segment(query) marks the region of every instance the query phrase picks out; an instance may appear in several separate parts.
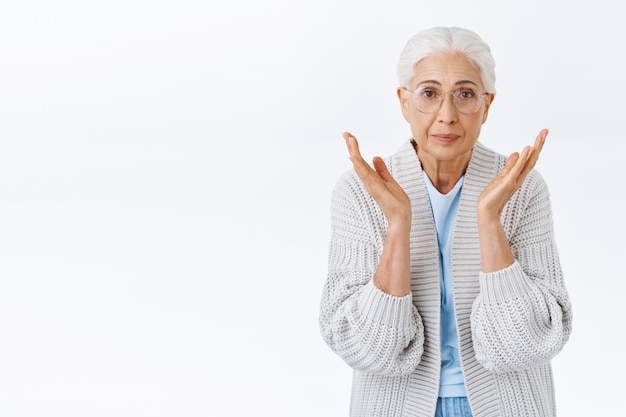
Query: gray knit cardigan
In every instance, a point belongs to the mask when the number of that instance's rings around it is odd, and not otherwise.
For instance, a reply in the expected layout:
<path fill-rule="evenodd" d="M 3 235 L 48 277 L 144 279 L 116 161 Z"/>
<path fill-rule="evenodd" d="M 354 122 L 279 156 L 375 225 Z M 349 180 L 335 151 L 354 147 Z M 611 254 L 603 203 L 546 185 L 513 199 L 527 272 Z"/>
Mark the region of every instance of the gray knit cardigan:
<path fill-rule="evenodd" d="M 462 366 L 468 397 L 474 417 L 539 417 L 556 415 L 553 381 L 550 361 L 562 348 L 571 334 L 572 314 L 554 239 L 550 200 L 546 183 L 535 169 L 505 207 L 501 219 L 515 258 L 514 265 L 492 273 L 482 273 L 476 214 L 477 200 L 480 193 L 504 166 L 505 158 L 477 142 L 465 175 L 452 242 L 452 264 L 455 312 Z M 324 341 L 354 370 L 350 415 L 361 417 L 434 417 L 438 393 L 440 364 L 440 284 L 437 237 L 420 163 L 409 140 L 394 155 L 386 159 L 390 171 L 409 196 L 412 204 L 412 225 L 410 235 L 411 269 L 411 293 L 401 298 L 381 292 L 372 282 L 385 240 L 387 224 L 383 214 L 352 169 L 339 179 L 333 192 L 331 214 L 332 228 L 328 274 L 321 301 L 320 326 Z"/>

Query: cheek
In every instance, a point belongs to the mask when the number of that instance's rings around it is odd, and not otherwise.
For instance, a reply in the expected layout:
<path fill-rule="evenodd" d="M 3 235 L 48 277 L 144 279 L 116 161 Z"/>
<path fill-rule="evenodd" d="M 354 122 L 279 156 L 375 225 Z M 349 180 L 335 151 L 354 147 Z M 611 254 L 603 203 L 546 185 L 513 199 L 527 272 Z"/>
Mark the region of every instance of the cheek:
<path fill-rule="evenodd" d="M 419 122 L 415 122 L 410 124 L 411 132 L 413 137 L 416 141 L 420 142 L 424 140 L 427 140 L 431 124 L 424 121 L 425 120 L 420 120 Z"/>
<path fill-rule="evenodd" d="M 433 114 L 428 115 L 420 112 L 415 109 L 411 110 L 409 122 L 411 126 L 412 131 L 416 132 L 422 132 L 426 133 L 430 128 L 433 124 L 435 119 L 435 115 Z"/>
<path fill-rule="evenodd" d="M 466 134 L 472 137 L 476 140 L 478 137 L 481 131 L 483 117 L 484 116 L 480 115 L 481 116 L 474 119 L 469 123 L 464 126 Z"/>
<path fill-rule="evenodd" d="M 465 120 L 464 126 L 466 130 L 471 131 L 480 131 L 481 126 L 484 122 L 486 116 L 483 112 L 479 112 L 473 115 L 469 115 Z"/>

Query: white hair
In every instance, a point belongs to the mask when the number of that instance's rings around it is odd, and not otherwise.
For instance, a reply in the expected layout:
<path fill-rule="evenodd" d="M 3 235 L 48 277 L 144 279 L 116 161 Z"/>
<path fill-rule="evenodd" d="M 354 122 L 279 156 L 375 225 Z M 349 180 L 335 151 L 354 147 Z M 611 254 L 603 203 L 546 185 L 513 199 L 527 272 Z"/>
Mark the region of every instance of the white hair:
<path fill-rule="evenodd" d="M 495 61 L 491 53 L 490 47 L 473 31 L 457 27 L 436 27 L 419 32 L 409 39 L 402 51 L 398 62 L 397 73 L 400 87 L 409 87 L 409 83 L 414 74 L 414 67 L 422 59 L 435 54 L 443 52 L 455 53 L 456 52 L 464 54 L 468 59 L 478 66 L 485 91 L 489 93 L 496 93 L 495 84 Z"/>

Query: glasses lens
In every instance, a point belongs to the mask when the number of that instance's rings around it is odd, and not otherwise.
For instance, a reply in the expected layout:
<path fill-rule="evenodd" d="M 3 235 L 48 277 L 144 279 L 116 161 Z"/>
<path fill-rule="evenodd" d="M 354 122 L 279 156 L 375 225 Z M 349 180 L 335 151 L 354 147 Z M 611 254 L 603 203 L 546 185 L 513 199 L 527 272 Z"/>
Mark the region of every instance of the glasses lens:
<path fill-rule="evenodd" d="M 441 91 L 431 87 L 424 87 L 416 90 L 413 94 L 415 105 L 418 110 L 424 113 L 431 113 L 437 110 L 440 106 L 442 98 L 442 94 Z"/>
<path fill-rule="evenodd" d="M 480 100 L 481 96 L 475 91 L 471 89 L 458 89 L 454 94 L 454 103 L 458 111 L 465 114 L 471 114 L 475 113 L 479 109 L 481 102 Z"/>
<path fill-rule="evenodd" d="M 444 92 L 432 87 L 423 87 L 416 90 L 412 93 L 415 105 L 420 112 L 427 113 L 432 113 L 438 110 L 440 107 L 445 95 L 449 94 L 453 94 L 453 101 L 456 108 L 460 113 L 467 114 L 472 114 L 478 111 L 482 103 L 481 96 L 475 90 L 468 88 L 460 89 L 453 93 Z"/>

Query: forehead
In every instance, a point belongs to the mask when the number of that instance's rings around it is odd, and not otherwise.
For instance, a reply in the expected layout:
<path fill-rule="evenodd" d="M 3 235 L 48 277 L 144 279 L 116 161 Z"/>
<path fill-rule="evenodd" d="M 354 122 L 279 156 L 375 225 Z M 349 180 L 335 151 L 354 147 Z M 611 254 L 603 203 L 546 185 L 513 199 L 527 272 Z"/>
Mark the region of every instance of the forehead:
<path fill-rule="evenodd" d="M 440 53 L 421 59 L 414 67 L 414 74 L 410 82 L 412 86 L 416 86 L 422 83 L 430 81 L 434 81 L 444 86 L 452 86 L 460 82 L 468 81 L 475 84 L 480 87 L 483 85 L 479 67 L 470 60 L 462 53 Z"/>

